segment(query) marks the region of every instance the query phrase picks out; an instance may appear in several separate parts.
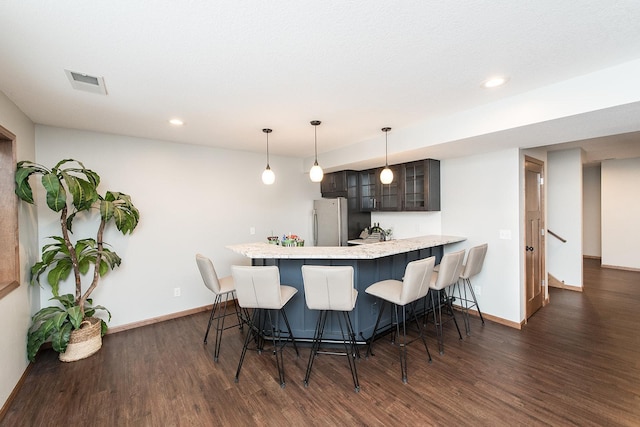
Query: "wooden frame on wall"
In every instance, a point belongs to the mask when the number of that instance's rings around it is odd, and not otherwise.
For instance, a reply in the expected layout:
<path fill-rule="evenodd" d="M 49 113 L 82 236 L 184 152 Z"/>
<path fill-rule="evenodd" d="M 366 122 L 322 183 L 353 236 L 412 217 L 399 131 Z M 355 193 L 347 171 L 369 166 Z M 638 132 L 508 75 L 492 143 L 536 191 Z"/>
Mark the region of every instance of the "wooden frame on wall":
<path fill-rule="evenodd" d="M 0 125 L 0 196 L 3 200 L 0 209 L 0 298 L 6 296 L 13 290 L 19 287 L 20 281 L 18 212 L 18 198 L 15 193 L 16 152 L 15 135 Z"/>

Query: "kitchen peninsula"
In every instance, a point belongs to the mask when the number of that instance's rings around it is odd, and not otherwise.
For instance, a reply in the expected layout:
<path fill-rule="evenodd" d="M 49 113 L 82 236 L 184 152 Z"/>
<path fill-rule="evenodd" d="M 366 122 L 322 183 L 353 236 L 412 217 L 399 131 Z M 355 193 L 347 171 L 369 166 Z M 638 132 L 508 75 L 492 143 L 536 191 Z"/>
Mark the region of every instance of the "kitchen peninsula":
<path fill-rule="evenodd" d="M 435 235 L 431 235 L 353 246 L 331 247 L 284 247 L 261 242 L 227 246 L 228 249 L 251 259 L 251 265 L 275 265 L 279 267 L 281 283 L 295 287 L 299 291 L 285 308 L 294 336 L 298 340 L 309 340 L 313 338 L 317 316 L 317 312 L 306 309 L 301 269 L 302 265 L 330 265 L 340 266 L 349 265 L 354 268 L 354 284 L 359 293 L 355 309 L 351 314 L 351 318 L 355 332 L 359 341 L 364 342 L 372 335 L 380 304 L 375 298 L 365 293 L 365 289 L 374 282 L 387 279 L 402 279 L 407 264 L 414 260 L 435 256 L 437 264 L 442 257 L 444 245 L 464 241 L 465 237 Z M 337 324 L 326 326 L 325 337 L 329 339 L 340 339 L 340 330 Z M 386 310 L 381 322 L 391 324 L 390 310 Z"/>

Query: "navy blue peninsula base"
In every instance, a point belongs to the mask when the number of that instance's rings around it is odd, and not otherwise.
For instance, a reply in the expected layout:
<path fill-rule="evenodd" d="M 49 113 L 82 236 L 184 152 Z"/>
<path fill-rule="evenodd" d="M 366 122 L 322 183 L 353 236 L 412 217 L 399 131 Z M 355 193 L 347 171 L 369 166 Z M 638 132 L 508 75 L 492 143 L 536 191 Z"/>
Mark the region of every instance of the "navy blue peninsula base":
<path fill-rule="evenodd" d="M 252 265 L 277 265 L 280 271 L 281 283 L 295 287 L 299 291 L 286 306 L 285 310 L 296 340 L 309 341 L 313 339 L 318 312 L 306 308 L 301 267 L 305 265 L 350 266 L 354 267 L 354 284 L 358 292 L 357 303 L 350 317 L 359 342 L 364 342 L 371 337 L 381 303 L 375 298 L 365 293 L 365 289 L 375 282 L 387 279 L 402 280 L 407 263 L 415 260 L 435 256 L 437 265 L 443 255 L 443 245 L 464 241 L 465 237 L 433 235 L 346 247 L 283 247 L 266 243 L 253 243 L 228 246 L 232 251 L 250 258 Z M 325 340 L 341 339 L 340 330 L 337 324 L 327 324 L 325 331 Z M 381 325 L 391 325 L 391 310 L 386 310 L 381 321 Z"/>

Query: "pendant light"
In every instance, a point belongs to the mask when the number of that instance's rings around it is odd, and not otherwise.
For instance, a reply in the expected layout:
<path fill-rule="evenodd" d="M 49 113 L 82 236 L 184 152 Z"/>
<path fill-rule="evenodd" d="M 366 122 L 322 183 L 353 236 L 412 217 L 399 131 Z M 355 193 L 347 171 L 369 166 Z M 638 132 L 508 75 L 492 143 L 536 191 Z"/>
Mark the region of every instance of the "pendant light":
<path fill-rule="evenodd" d="M 266 135 L 266 142 L 267 164 L 265 169 L 262 174 L 262 182 L 267 185 L 273 184 L 275 180 L 275 174 L 271 169 L 269 163 L 269 149 L 268 136 L 272 131 L 272 129 L 261 129 Z"/>
<path fill-rule="evenodd" d="M 385 127 L 381 129 L 385 134 L 385 168 L 381 171 L 380 176 L 380 180 L 382 184 L 391 184 L 393 180 L 393 174 L 392 170 L 388 166 L 388 144 L 387 140 L 388 132 L 392 129 L 389 127 Z"/>
<path fill-rule="evenodd" d="M 314 164 L 310 170 L 310 178 L 312 182 L 321 182 L 323 178 L 323 172 L 322 168 L 318 165 L 317 156 L 317 126 L 321 124 L 321 121 L 314 120 L 309 123 L 314 126 L 314 139 L 315 155 L 315 159 Z"/>

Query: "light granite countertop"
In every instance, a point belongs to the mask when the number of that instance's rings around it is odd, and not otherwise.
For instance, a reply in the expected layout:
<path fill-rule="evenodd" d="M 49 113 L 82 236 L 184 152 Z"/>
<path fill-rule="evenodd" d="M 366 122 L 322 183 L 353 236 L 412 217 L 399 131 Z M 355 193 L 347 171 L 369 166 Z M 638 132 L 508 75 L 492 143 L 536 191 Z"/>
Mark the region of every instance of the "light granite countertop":
<path fill-rule="evenodd" d="M 466 237 L 438 235 L 423 236 L 379 242 L 354 246 L 332 247 L 315 247 L 311 246 L 295 247 L 285 247 L 261 242 L 231 245 L 226 247 L 237 253 L 253 259 L 375 259 L 407 252 L 464 241 Z"/>

